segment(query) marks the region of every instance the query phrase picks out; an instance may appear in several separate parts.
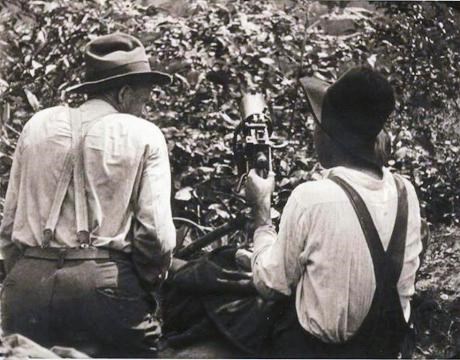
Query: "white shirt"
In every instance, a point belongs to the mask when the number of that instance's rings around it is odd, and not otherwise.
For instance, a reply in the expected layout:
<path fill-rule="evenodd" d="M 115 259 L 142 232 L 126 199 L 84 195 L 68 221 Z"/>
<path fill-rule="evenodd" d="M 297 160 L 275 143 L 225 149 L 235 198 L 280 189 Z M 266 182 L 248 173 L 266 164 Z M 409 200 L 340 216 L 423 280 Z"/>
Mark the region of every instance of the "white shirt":
<path fill-rule="evenodd" d="M 331 343 L 342 343 L 355 334 L 369 311 L 376 286 L 371 256 L 358 219 L 346 194 L 337 184 L 327 179 L 302 183 L 292 193 L 283 211 L 278 236 L 272 226 L 264 226 L 257 229 L 254 235 L 255 250 L 252 262 L 254 283 L 261 294 L 270 297 L 274 290 L 286 295 L 296 292 L 296 308 L 299 321 L 303 328 L 323 341 Z M 397 193 L 393 177 L 387 169 L 383 169 L 383 178 L 379 180 L 358 171 L 341 167 L 327 171 L 344 179 L 360 194 L 369 210 L 386 251 L 396 219 Z M 415 275 L 419 265 L 419 255 L 422 249 L 420 229 L 421 224 L 419 204 L 414 188 L 408 181 L 404 180 L 408 195 L 408 223 L 404 263 L 398 283 L 398 290 L 406 321 L 410 315 L 410 299 L 414 292 Z"/>
<path fill-rule="evenodd" d="M 172 219 L 170 203 L 170 168 L 166 143 L 163 135 L 157 126 L 137 117 L 117 112 L 112 106 L 101 100 L 89 100 L 81 106 L 83 133 L 87 132 L 83 145 L 86 191 L 88 202 L 90 234 L 94 246 L 131 252 L 133 238 L 150 243 L 149 249 L 155 249 L 159 258 L 172 251 L 175 245 L 175 231 Z M 63 105 L 40 111 L 27 122 L 19 139 L 14 157 L 4 209 L 4 218 L 0 228 L 0 251 L 13 243 L 22 246 L 36 247 L 42 245 L 44 229 L 64 163 L 65 156 L 71 145 L 71 129 L 67 110 Z M 50 247 L 77 247 L 74 196 L 72 183 L 64 200 L 55 234 L 55 240 L 51 242 Z"/>

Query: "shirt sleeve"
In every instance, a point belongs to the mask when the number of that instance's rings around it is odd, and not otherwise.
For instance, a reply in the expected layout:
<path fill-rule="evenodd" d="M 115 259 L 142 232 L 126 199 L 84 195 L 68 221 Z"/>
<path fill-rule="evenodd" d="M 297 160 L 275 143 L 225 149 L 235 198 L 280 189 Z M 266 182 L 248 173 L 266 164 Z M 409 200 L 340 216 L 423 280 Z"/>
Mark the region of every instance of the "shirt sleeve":
<path fill-rule="evenodd" d="M 134 234 L 132 253 L 134 262 L 142 279 L 150 285 L 155 285 L 160 281 L 166 278 L 168 270 L 171 264 L 172 252 L 176 244 L 176 234 L 172 218 L 170 199 L 171 189 L 171 177 L 167 146 L 163 134 L 157 129 L 156 136 L 146 148 L 144 155 L 144 162 L 141 174 L 135 214 Z"/>
<path fill-rule="evenodd" d="M 410 308 L 409 303 L 411 298 L 415 292 L 415 281 L 416 273 L 420 264 L 419 256 L 422 250 L 421 229 L 421 222 L 419 202 L 414 188 L 408 181 L 404 181 L 408 195 L 408 224 L 405 251 L 403 268 L 397 285 L 399 295 L 406 320 L 408 320 L 410 315 Z"/>
<path fill-rule="evenodd" d="M 285 207 L 282 215 L 278 235 L 273 226 L 264 226 L 260 227 L 255 231 L 254 238 L 254 254 L 252 260 L 253 281 L 259 293 L 266 298 L 274 298 L 277 294 L 291 295 L 300 279 L 301 273 L 301 269 L 300 256 L 304 248 L 306 236 L 308 232 L 308 215 L 303 206 L 296 201 L 294 191 L 291 195 Z"/>
<path fill-rule="evenodd" d="M 25 130 L 25 128 L 19 137 L 13 157 L 12 168 L 11 166 L 7 191 L 6 194 L 3 211 L 3 219 L 0 228 L 0 260 L 9 262 L 10 258 L 13 256 L 17 249 L 15 244 L 13 242 L 12 236 L 15 219 L 19 193 L 19 187 L 21 179 L 21 160 L 22 146 Z M 7 271 L 10 266 L 6 264 Z"/>

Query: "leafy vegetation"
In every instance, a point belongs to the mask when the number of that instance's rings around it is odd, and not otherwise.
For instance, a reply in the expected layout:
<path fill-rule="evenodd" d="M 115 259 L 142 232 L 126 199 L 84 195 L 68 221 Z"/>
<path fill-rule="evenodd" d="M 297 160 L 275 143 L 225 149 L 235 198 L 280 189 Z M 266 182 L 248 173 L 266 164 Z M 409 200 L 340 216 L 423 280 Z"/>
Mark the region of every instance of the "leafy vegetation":
<path fill-rule="evenodd" d="M 394 147 L 389 165 L 408 176 L 416 186 L 426 216 L 432 224 L 458 225 L 460 220 L 460 125 L 458 121 L 460 77 L 460 30 L 454 21 L 460 17 L 452 8 L 436 2 L 414 3 L 380 3 L 358 8 L 345 2 L 271 1 L 178 1 L 182 5 L 157 6 L 158 1 L 143 1 L 142 5 L 131 0 L 33 1 L 20 0 L 12 1 L 0 0 L 0 135 L 0 199 L 3 204 L 12 156 L 19 133 L 34 111 L 64 101 L 79 105 L 83 100 L 82 96 L 65 94 L 65 88 L 81 80 L 84 66 L 82 52 L 87 41 L 101 34 L 120 30 L 138 36 L 152 55 L 151 66 L 175 74 L 172 87 L 155 89 L 149 108 L 148 119 L 160 125 L 168 141 L 173 172 L 174 215 L 193 221 L 205 229 L 220 225 L 244 209 L 246 203 L 232 191 L 237 181 L 230 144 L 233 130 L 240 119 L 238 109 L 242 91 L 249 88 L 263 91 L 270 106 L 276 135 L 289 143 L 287 147 L 275 151 L 275 170 L 277 174 L 276 209 L 280 212 L 292 189 L 301 182 L 312 178 L 317 170 L 311 135 L 312 117 L 297 82 L 298 75 L 313 75 L 332 80 L 343 70 L 355 64 L 368 64 L 382 71 L 393 83 L 397 97 L 397 108 L 388 127 Z M 431 258 L 426 263 L 426 271 L 452 271 Z M 442 356 L 447 354 L 424 348 L 419 356 Z M 443 252 L 450 264 L 458 264 L 458 260 Z M 435 303 L 443 308 L 445 302 Z"/>
<path fill-rule="evenodd" d="M 416 294 L 413 300 L 413 312 L 416 335 L 416 347 L 415 358 L 460 358 L 460 275 L 458 270 L 460 259 L 460 230 L 442 226 L 432 234 L 432 239 L 427 249 L 424 262 L 421 267 L 417 276 L 416 287 Z"/>
<path fill-rule="evenodd" d="M 242 89 L 255 88 L 264 91 L 271 107 L 276 134 L 291 144 L 274 155 L 279 187 L 276 204 L 279 211 L 293 187 L 311 176 L 315 161 L 310 132 L 311 120 L 306 102 L 297 85 L 297 74 L 314 74 L 330 80 L 352 64 L 367 63 L 377 67 L 389 77 L 396 89 L 398 104 L 389 128 L 394 150 L 390 164 L 410 177 L 416 185 L 428 218 L 433 222 L 459 223 L 459 125 L 457 119 L 459 78 L 459 29 L 455 26 L 453 10 L 439 4 L 389 3 L 372 10 L 317 3 L 278 4 L 271 2 L 184 2 L 184 17 L 174 16 L 156 6 L 140 6 L 124 0 L 109 2 L 85 0 L 80 2 L 60 1 L 30 1 L 5 2 L 1 12 L 2 45 L 1 76 L 2 137 L 0 167 L 3 197 L 16 138 L 23 125 L 35 110 L 55 104 L 65 99 L 63 89 L 79 81 L 83 71 L 82 51 L 87 41 L 97 35 L 115 31 L 127 31 L 140 37 L 152 55 L 152 65 L 175 74 L 175 83 L 168 89 L 156 89 L 148 119 L 161 125 L 169 142 L 173 167 L 177 214 L 211 227 L 225 220 L 245 204 L 229 195 L 235 182 L 230 141 L 232 131 L 239 119 L 238 107 Z M 80 103 L 82 98 L 69 96 L 70 103 Z M 219 196 L 209 189 L 224 193 Z"/>

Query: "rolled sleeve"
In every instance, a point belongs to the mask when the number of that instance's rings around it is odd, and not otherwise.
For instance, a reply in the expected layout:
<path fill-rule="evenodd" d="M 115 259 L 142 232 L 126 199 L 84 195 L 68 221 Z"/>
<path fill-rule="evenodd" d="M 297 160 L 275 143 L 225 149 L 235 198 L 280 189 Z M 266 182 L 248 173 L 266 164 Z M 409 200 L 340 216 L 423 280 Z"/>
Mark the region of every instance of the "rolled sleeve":
<path fill-rule="evenodd" d="M 299 259 L 304 247 L 306 213 L 303 208 L 299 205 L 295 199 L 295 193 L 293 193 L 289 199 L 286 205 L 281 218 L 279 233 L 277 234 L 273 226 L 263 226 L 257 229 L 254 235 L 254 245 L 255 249 L 252 261 L 253 281 L 259 293 L 266 298 L 272 298 L 280 294 L 289 296 L 295 288 L 300 278 L 301 271 L 301 267 Z"/>
<path fill-rule="evenodd" d="M 421 228 L 421 222 L 419 202 L 413 186 L 409 182 L 405 181 L 405 185 L 408 191 L 408 197 L 409 213 L 406 243 L 404 257 L 404 264 L 397 286 L 400 297 L 401 304 L 406 320 L 408 320 L 410 316 L 410 300 L 415 292 L 415 281 L 417 269 L 419 268 L 420 262 L 419 256 L 422 251 Z"/>
<path fill-rule="evenodd" d="M 12 237 L 18 203 L 19 189 L 21 178 L 21 170 L 20 170 L 22 146 L 24 135 L 26 128 L 25 128 L 19 139 L 13 156 L 13 160 L 9 178 L 8 187 L 5 199 L 2 222 L 0 228 L 0 260 L 5 262 L 5 266 L 8 271 L 12 266 L 20 249 L 15 244 Z"/>
<path fill-rule="evenodd" d="M 171 189 L 171 181 L 170 168 L 167 147 L 164 137 L 158 129 L 155 137 L 147 147 L 144 156 L 144 161 L 139 188 L 137 207 L 135 214 L 136 221 L 134 227 L 133 252 L 133 259 L 139 271 L 139 275 L 149 284 L 155 284 L 164 279 L 171 264 L 172 252 L 176 244 L 176 234 L 172 218 L 170 199 Z"/>

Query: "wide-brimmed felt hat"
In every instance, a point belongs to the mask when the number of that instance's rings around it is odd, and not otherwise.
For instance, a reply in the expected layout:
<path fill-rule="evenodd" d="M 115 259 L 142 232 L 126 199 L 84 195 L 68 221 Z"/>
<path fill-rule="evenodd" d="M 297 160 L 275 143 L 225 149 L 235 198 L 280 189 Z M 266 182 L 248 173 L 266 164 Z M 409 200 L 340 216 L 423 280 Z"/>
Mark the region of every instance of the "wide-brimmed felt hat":
<path fill-rule="evenodd" d="M 314 77 L 303 77 L 300 81 L 305 93 L 315 120 L 322 130 L 334 141 L 351 154 L 374 164 L 381 165 L 375 149 L 375 142 L 378 135 L 382 130 L 385 123 L 395 106 L 395 101 L 392 87 L 386 79 L 378 72 L 368 67 L 356 67 L 347 71 L 336 81 L 332 84 Z"/>
<path fill-rule="evenodd" d="M 84 82 L 70 87 L 65 91 L 85 92 L 90 93 L 105 87 L 110 84 L 120 84 L 128 80 L 136 82 L 136 81 L 160 85 L 166 85 L 171 83 L 171 76 L 165 73 L 157 71 L 152 71 L 145 49 L 141 42 L 136 38 L 130 35 L 118 32 L 117 33 L 101 36 L 91 41 L 86 45 L 85 52 L 86 73 Z"/>

